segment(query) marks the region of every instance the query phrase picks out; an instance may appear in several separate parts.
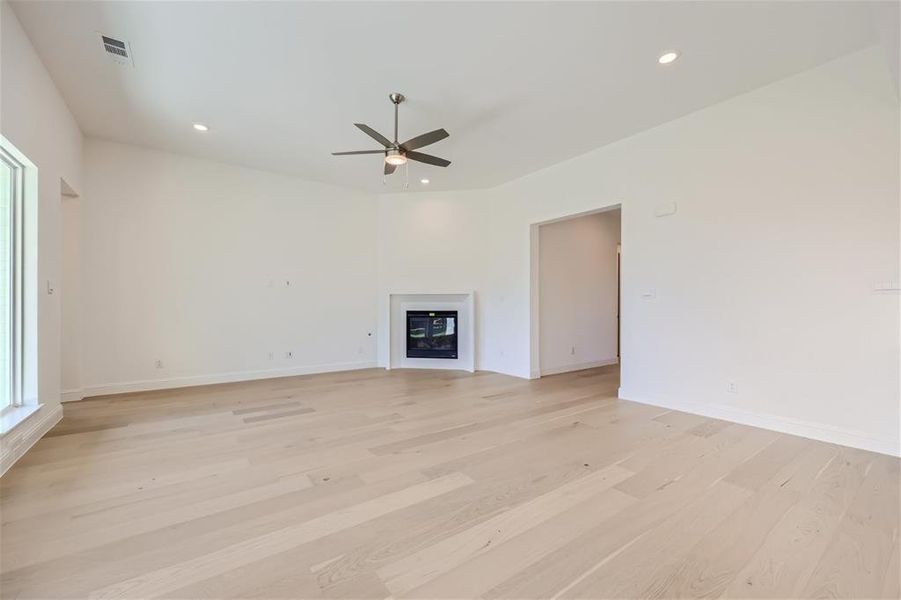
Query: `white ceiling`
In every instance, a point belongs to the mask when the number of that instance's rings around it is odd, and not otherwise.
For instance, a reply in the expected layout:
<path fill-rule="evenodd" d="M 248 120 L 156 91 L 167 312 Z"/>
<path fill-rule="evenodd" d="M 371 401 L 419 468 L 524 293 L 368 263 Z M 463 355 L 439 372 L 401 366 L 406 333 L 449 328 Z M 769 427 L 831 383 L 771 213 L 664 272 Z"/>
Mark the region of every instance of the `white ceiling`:
<path fill-rule="evenodd" d="M 352 124 L 361 121 L 389 135 L 393 116 L 387 93 L 400 90 L 410 99 L 400 109 L 401 140 L 443 126 L 452 137 L 422 150 L 454 161 L 448 169 L 410 163 L 411 189 L 421 189 L 420 177 L 431 178 L 430 190 L 484 187 L 499 184 L 876 42 L 870 8 L 864 2 L 605 2 L 601 3 L 325 2 L 15 2 L 15 10 L 85 134 L 375 191 L 402 189 L 402 170 L 382 186 L 382 156 L 332 157 L 331 151 L 378 148 Z M 135 68 L 115 65 L 102 51 L 96 31 L 131 42 Z M 664 68 L 655 58 L 668 48 L 681 50 L 682 59 Z M 210 125 L 211 131 L 202 135 L 191 128 L 195 120 Z"/>

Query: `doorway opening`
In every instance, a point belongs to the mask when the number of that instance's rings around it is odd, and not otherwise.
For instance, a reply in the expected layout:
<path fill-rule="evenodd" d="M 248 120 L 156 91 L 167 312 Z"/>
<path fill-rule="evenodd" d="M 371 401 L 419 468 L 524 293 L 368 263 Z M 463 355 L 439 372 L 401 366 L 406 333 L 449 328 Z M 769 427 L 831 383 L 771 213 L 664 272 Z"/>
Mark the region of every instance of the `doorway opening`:
<path fill-rule="evenodd" d="M 621 350 L 621 209 L 619 205 L 534 224 L 532 228 L 532 331 L 531 376 L 535 378 L 543 376 L 619 364 Z"/>

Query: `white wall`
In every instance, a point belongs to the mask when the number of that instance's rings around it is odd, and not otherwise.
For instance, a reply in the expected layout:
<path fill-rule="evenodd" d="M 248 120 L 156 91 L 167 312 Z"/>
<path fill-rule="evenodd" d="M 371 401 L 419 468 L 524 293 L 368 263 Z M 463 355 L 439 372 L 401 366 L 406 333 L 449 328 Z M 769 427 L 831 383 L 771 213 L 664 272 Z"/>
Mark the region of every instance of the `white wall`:
<path fill-rule="evenodd" d="M 478 191 L 428 194 L 383 194 L 378 201 L 379 315 L 388 315 L 388 293 L 456 293 L 475 290 L 476 322 L 476 369 L 494 370 L 484 357 L 490 333 L 485 330 L 483 299 L 479 293 L 489 285 L 485 263 L 491 261 L 490 204 L 484 200 Z M 380 348 L 379 365 L 388 366 L 387 343 Z M 379 318 L 379 338 L 388 335 L 387 318 Z"/>
<path fill-rule="evenodd" d="M 32 424 L 25 428 L 30 436 L 20 447 L 27 447 L 40 432 L 60 417 L 60 294 L 46 294 L 48 280 L 58 290 L 61 277 L 61 179 L 75 191 L 81 192 L 82 135 L 78 126 L 7 2 L 0 2 L 0 132 L 38 167 L 38 205 L 33 215 L 37 221 L 26 224 L 27 231 L 36 232 L 37 240 L 26 244 L 26 305 L 36 307 L 37 314 L 27 315 L 26 330 L 31 329 L 27 337 L 26 360 L 34 361 L 28 368 L 35 376 L 37 400 L 45 406 L 37 418 L 45 421 L 38 427 Z"/>
<path fill-rule="evenodd" d="M 82 271 L 81 242 L 81 199 L 63 196 L 61 203 L 62 266 L 59 290 L 61 307 L 61 391 L 63 401 L 80 399 L 82 386 L 81 378 L 82 338 L 81 322 L 84 308 L 81 300 L 83 275 Z"/>
<path fill-rule="evenodd" d="M 285 176 L 91 139 L 85 143 L 86 194 L 82 204 L 85 350 L 82 374 L 86 394 L 371 366 L 375 360 L 376 300 L 376 237 L 377 204 L 374 196 Z"/>
<path fill-rule="evenodd" d="M 876 292 L 876 282 L 899 280 L 898 101 L 880 49 L 874 47 L 751 92 L 497 188 L 458 194 L 422 194 L 399 205 L 386 196 L 381 203 L 398 222 L 443 220 L 473 229 L 459 232 L 464 244 L 427 252 L 428 264 L 416 256 L 422 237 L 390 226 L 381 243 L 383 284 L 425 273 L 457 279 L 467 272 L 477 292 L 482 347 L 479 366 L 525 377 L 530 376 L 530 228 L 531 224 L 622 203 L 623 286 L 622 393 L 625 397 L 899 454 L 899 298 L 897 292 Z M 655 218 L 657 204 L 677 202 L 677 214 Z M 726 392 L 729 382 L 735 382 L 737 393 Z M 654 299 L 642 298 L 653 289 Z"/>
<path fill-rule="evenodd" d="M 617 248 L 620 241 L 620 210 L 611 210 L 546 224 L 539 226 L 539 309 L 540 371 L 543 375 L 564 372 L 615 363 L 617 359 Z"/>

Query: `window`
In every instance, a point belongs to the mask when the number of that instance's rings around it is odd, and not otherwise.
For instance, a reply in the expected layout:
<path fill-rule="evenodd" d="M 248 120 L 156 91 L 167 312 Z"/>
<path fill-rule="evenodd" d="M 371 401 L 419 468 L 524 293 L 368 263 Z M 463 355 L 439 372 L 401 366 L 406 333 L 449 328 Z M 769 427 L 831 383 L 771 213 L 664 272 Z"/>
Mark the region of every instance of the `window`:
<path fill-rule="evenodd" d="M 24 167 L 6 148 L 4 143 L 0 148 L 0 413 L 22 404 L 22 346 L 21 342 L 22 306 L 22 234 Z"/>

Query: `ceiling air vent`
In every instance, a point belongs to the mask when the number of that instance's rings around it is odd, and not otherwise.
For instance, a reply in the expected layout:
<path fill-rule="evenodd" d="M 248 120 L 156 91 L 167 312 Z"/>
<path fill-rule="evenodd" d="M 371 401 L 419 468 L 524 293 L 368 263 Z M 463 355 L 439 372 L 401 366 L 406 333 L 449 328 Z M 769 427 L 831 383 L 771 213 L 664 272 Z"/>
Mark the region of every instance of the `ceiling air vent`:
<path fill-rule="evenodd" d="M 120 64 L 129 65 L 133 66 L 133 62 L 130 45 L 127 41 L 119 40 L 102 34 L 98 34 L 102 43 L 104 49 L 108 57 Z"/>

